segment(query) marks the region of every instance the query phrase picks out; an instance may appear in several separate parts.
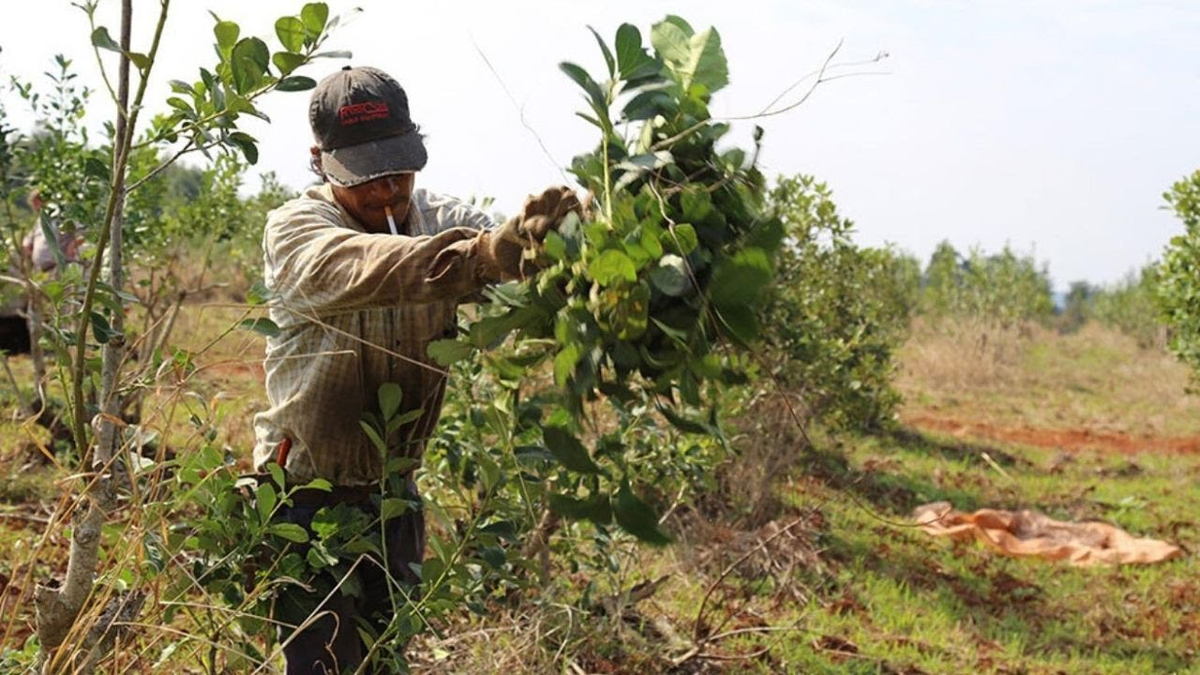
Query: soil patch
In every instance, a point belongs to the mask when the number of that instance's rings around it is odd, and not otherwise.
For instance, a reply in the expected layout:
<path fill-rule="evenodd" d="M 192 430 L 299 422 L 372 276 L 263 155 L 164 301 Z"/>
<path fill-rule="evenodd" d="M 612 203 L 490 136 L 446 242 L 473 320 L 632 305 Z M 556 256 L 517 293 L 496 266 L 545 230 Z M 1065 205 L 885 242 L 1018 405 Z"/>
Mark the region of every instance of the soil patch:
<path fill-rule="evenodd" d="M 946 434 L 962 438 L 966 437 L 1014 443 L 1029 446 L 1071 451 L 1094 450 L 1127 454 L 1134 454 L 1146 452 L 1188 454 L 1200 454 L 1200 436 L 1166 437 L 1124 434 L 1116 432 L 1102 432 L 1089 429 L 1050 429 L 1025 426 L 1004 426 L 981 421 L 967 421 L 926 414 L 904 416 L 902 423 L 924 431 Z"/>

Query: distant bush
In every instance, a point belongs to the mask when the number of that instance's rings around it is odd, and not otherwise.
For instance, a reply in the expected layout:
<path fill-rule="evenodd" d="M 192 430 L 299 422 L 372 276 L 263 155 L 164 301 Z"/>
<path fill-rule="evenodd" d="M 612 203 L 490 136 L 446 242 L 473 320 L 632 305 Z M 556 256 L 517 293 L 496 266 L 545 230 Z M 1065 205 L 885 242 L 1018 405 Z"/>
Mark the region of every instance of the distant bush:
<path fill-rule="evenodd" d="M 945 240 L 935 250 L 922 278 L 919 308 L 922 313 L 936 317 L 975 317 L 1006 327 L 1025 321 L 1049 319 L 1055 313 L 1049 276 L 1045 265 L 1038 265 L 1031 255 L 1018 255 L 1007 244 L 999 254 L 987 254 L 975 248 L 964 256 Z"/>
<path fill-rule="evenodd" d="M 1084 305 L 1084 317 L 1115 329 L 1135 339 L 1142 348 L 1166 348 L 1166 332 L 1157 303 L 1160 270 L 1158 264 L 1150 264 L 1142 268 L 1140 272 L 1128 274 L 1124 279 L 1110 286 L 1092 287 Z"/>
<path fill-rule="evenodd" d="M 1184 233 L 1173 237 L 1167 247 L 1158 273 L 1157 300 L 1165 322 L 1171 331 L 1169 349 L 1200 374 L 1200 169 L 1173 184 L 1163 197 L 1184 224 Z"/>
<path fill-rule="evenodd" d="M 778 260 L 777 278 L 762 322 L 776 374 L 787 387 L 804 395 L 810 414 L 835 426 L 874 427 L 890 419 L 898 397 L 891 385 L 895 351 L 904 339 L 916 298 L 919 275 L 918 261 L 887 248 L 859 247 L 852 241 L 853 223 L 839 215 L 827 186 L 808 175 L 780 178 L 769 196 L 769 207 L 784 224 L 787 242 Z"/>

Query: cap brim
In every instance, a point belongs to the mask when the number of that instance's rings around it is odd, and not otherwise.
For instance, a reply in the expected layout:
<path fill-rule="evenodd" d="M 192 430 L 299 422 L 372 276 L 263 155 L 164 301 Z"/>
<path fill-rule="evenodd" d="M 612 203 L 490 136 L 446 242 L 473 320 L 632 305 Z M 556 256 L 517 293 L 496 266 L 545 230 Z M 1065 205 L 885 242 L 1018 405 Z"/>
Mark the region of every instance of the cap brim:
<path fill-rule="evenodd" d="M 419 171 L 424 168 L 427 161 L 427 153 L 420 133 L 413 132 L 322 152 L 322 169 L 330 182 L 343 187 L 352 187 L 384 176 Z"/>

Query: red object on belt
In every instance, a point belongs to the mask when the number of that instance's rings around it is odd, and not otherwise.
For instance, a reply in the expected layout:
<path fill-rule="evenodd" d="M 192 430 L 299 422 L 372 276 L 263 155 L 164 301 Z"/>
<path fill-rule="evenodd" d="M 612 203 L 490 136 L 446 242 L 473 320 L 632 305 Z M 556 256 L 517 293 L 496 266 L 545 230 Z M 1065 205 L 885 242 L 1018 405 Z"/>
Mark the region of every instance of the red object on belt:
<path fill-rule="evenodd" d="M 276 452 L 276 461 L 279 466 L 286 468 L 286 462 L 292 446 L 292 440 L 288 437 L 284 437 L 282 441 L 278 444 Z"/>

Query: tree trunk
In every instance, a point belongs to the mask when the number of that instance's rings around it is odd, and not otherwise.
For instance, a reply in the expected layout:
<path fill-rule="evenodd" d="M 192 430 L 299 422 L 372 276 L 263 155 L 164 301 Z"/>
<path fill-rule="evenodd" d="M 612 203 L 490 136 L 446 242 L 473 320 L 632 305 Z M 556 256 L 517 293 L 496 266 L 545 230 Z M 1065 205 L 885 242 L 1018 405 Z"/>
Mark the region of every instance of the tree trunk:
<path fill-rule="evenodd" d="M 94 588 L 102 529 L 108 513 L 117 505 L 112 474 L 116 449 L 119 445 L 114 413 L 119 413 L 118 377 L 125 341 L 119 335 L 103 346 L 100 402 L 104 413 L 96 419 L 96 446 L 91 454 L 91 465 L 95 478 L 75 505 L 77 509 L 86 504 L 86 510 L 81 517 L 76 513 L 66 578 L 61 586 L 42 585 L 35 590 L 38 635 L 41 645 L 40 659 L 44 675 L 59 672 L 90 673 L 102 654 L 98 648 L 111 644 L 110 631 L 101 619 L 113 608 L 108 607 L 93 626 L 77 626 L 77 620 Z M 121 55 L 119 68 L 118 115 L 114 145 L 110 202 L 106 220 L 111 244 L 109 283 L 118 292 L 122 285 L 122 265 L 121 234 L 125 197 L 125 173 L 133 128 L 128 107 L 132 0 L 122 0 Z M 81 326 L 90 308 L 91 293 L 105 252 L 103 232 L 93 265 L 89 292 L 82 309 Z M 75 382 L 76 442 L 87 437 L 82 431 L 80 384 Z M 123 331 L 124 319 L 121 312 L 116 312 L 110 323 L 117 332 Z M 86 343 L 81 340 L 75 359 L 86 359 Z M 72 638 L 78 641 L 64 656 L 60 649 Z M 116 611 L 113 616 L 129 612 L 129 605 L 122 603 L 122 611 Z M 133 609 L 141 609 L 139 600 Z"/>

